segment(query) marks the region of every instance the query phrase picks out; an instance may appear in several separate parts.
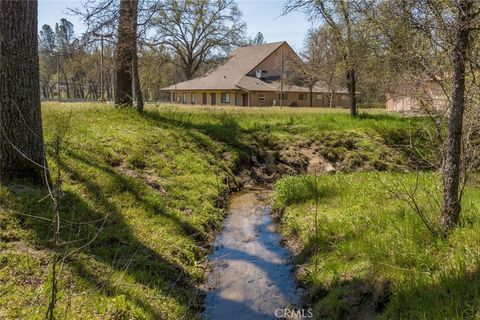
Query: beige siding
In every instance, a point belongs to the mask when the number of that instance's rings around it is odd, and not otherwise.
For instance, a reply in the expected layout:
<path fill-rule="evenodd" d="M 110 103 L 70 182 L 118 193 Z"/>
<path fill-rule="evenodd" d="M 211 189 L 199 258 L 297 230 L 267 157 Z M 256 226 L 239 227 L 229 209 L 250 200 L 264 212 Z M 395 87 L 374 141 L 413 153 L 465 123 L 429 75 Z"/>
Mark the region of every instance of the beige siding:
<path fill-rule="evenodd" d="M 240 106 L 244 105 L 243 104 L 243 94 L 247 94 L 246 92 L 238 91 L 236 94 L 236 98 L 235 105 Z"/>
<path fill-rule="evenodd" d="M 230 105 L 235 105 L 235 99 L 236 91 L 178 91 L 177 94 L 177 100 L 172 102 L 183 104 L 188 104 L 203 105 L 203 94 L 206 93 L 207 97 L 207 105 L 212 105 L 213 103 L 212 94 L 215 98 L 215 105 L 227 106 Z M 221 93 L 225 92 L 229 94 L 230 99 L 228 103 L 221 103 Z M 192 93 L 195 97 L 193 104 L 192 98 Z"/>
<path fill-rule="evenodd" d="M 265 70 L 268 72 L 268 76 L 280 76 L 282 72 L 282 49 L 283 51 L 284 69 L 288 59 L 298 59 L 298 57 L 287 44 L 284 44 L 262 62 L 251 72 L 247 75 L 254 76 L 257 69 Z"/>
<path fill-rule="evenodd" d="M 215 105 L 222 106 L 244 106 L 243 94 L 246 94 L 246 106 L 280 106 L 280 93 L 276 92 L 257 92 L 253 91 L 249 93 L 239 90 L 237 91 L 181 91 L 177 92 L 177 100 L 173 103 L 201 105 L 203 104 L 203 94 L 206 93 L 207 97 L 206 105 L 213 105 L 212 96 L 213 94 L 215 97 Z M 295 103 L 298 107 L 310 107 L 310 94 L 306 93 L 288 92 L 286 98 L 282 103 L 283 106 L 288 106 Z M 312 103 L 313 107 L 329 107 L 329 98 L 327 93 L 313 93 L 313 98 Z M 333 102 L 334 107 L 344 107 L 348 106 L 348 95 L 344 93 L 336 93 Z M 230 99 L 229 103 L 221 103 L 221 96 L 222 92 L 226 92 L 230 94 Z M 304 95 L 306 99 L 300 100 L 300 94 Z M 192 93 L 195 97 L 194 103 L 192 103 Z M 389 105 L 387 100 L 387 111 Z"/>
<path fill-rule="evenodd" d="M 280 105 L 280 93 L 274 92 L 251 92 L 251 106 L 269 106 Z M 295 104 L 300 107 L 310 107 L 310 93 L 304 93 L 304 100 L 300 100 L 300 93 L 292 92 L 287 92 L 286 95 L 286 99 L 282 102 L 283 106 L 287 106 L 293 104 Z M 313 107 L 329 107 L 329 98 L 327 93 L 313 93 L 313 97 L 312 104 Z M 336 107 L 344 107 L 348 106 L 348 95 L 344 94 L 336 93 L 332 103 Z M 262 93 L 265 97 L 265 99 L 263 102 L 261 98 Z M 317 99 L 317 95 L 320 95 L 319 99 Z"/>
<path fill-rule="evenodd" d="M 386 105 L 386 109 L 387 111 L 396 112 L 405 112 L 410 111 L 415 108 L 416 102 L 413 98 L 404 96 L 392 96 L 387 98 Z"/>

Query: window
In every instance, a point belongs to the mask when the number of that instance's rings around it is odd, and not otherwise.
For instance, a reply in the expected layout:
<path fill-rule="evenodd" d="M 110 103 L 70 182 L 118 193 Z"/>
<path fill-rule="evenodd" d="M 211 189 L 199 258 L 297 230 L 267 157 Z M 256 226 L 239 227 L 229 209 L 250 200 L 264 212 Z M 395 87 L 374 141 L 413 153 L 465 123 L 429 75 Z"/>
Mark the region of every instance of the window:
<path fill-rule="evenodd" d="M 258 99 L 259 102 L 264 102 L 266 99 L 266 97 L 264 93 L 260 93 Z"/>
<path fill-rule="evenodd" d="M 226 92 L 222 92 L 221 95 L 221 103 L 230 103 L 230 94 Z"/>
<path fill-rule="evenodd" d="M 318 101 L 322 101 L 322 95 L 321 94 L 317 94 L 316 96 L 316 100 Z"/>
<path fill-rule="evenodd" d="M 191 93 L 191 104 L 195 104 L 195 93 Z"/>
<path fill-rule="evenodd" d="M 288 94 L 286 93 L 282 93 L 284 94 L 279 94 L 279 99 L 288 100 Z"/>
<path fill-rule="evenodd" d="M 186 93 L 183 93 L 182 98 L 182 103 L 186 103 Z"/>
<path fill-rule="evenodd" d="M 300 95 L 299 93 L 299 98 L 297 99 L 302 100 L 307 100 L 307 94 L 301 93 Z"/>
<path fill-rule="evenodd" d="M 348 100 L 346 99 L 348 98 L 347 95 L 342 95 L 341 98 L 342 101 Z"/>

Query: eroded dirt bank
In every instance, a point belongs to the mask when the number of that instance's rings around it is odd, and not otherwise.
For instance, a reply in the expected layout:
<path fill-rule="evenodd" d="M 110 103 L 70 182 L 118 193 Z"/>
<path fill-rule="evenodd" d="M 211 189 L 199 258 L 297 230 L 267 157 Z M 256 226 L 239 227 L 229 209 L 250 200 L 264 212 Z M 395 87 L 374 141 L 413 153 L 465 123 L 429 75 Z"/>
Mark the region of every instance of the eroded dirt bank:
<path fill-rule="evenodd" d="M 307 261 L 300 261 L 295 257 L 300 251 L 296 239 L 291 238 L 283 239 L 274 231 L 268 231 L 275 239 L 278 250 L 287 252 L 288 260 L 265 250 L 262 238 L 266 228 L 259 220 L 266 219 L 273 229 L 270 209 L 246 208 L 258 200 L 259 192 L 253 194 L 249 193 L 233 198 L 230 209 L 230 213 L 225 222 L 225 230 L 216 240 L 211 258 L 214 262 L 208 285 L 212 290 L 207 295 L 205 307 L 207 319 L 276 319 L 271 310 L 295 305 L 292 309 L 308 309 L 311 301 L 316 299 L 308 289 L 296 289 L 295 283 L 303 271 L 302 264 Z M 370 159 L 349 137 L 331 146 L 326 142 L 321 144 L 300 142 L 274 145 L 258 144 L 251 146 L 250 154 L 238 170 L 236 179 L 237 187 L 244 190 L 260 185 L 270 186 L 283 176 L 309 173 L 319 175 L 339 172 L 379 170 L 393 169 L 397 171 L 409 171 L 408 162 L 402 162 L 398 152 L 389 149 L 389 154 L 381 155 L 389 165 L 383 165 L 382 161 Z M 379 312 L 388 300 L 390 293 L 388 284 L 364 283 L 354 285 L 347 290 L 349 294 L 339 298 L 339 302 L 348 307 L 351 312 L 345 315 L 347 319 L 354 319 L 361 314 L 365 320 Z M 286 289 L 279 289 L 276 281 L 279 279 L 288 284 Z M 281 275 L 271 274 L 273 265 L 282 270 Z M 320 313 L 321 318 L 330 318 L 329 313 Z M 273 219 L 277 219 L 282 212 L 274 212 Z M 269 218 L 264 216 L 267 210 Z"/>

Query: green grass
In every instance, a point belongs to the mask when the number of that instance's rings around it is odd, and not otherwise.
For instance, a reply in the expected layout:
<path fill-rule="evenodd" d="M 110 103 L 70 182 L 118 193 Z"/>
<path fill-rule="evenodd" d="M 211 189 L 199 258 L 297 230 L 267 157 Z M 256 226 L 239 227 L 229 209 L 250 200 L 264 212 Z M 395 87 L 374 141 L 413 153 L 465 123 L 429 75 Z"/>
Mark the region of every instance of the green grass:
<path fill-rule="evenodd" d="M 250 146 L 260 145 L 275 149 L 290 144 L 306 144 L 315 146 L 321 155 L 334 164 L 336 168 L 342 171 L 375 170 L 404 170 L 406 166 L 423 165 L 422 161 L 418 155 L 413 153 L 410 146 L 418 140 L 425 141 L 425 119 L 401 117 L 386 113 L 380 109 L 360 109 L 360 117 L 352 118 L 346 109 L 304 108 L 283 108 L 275 107 L 263 108 L 228 107 L 221 108 L 180 106 L 152 107 L 147 115 L 162 122 L 202 131 L 211 137 L 244 151 L 249 150 Z"/>
<path fill-rule="evenodd" d="M 401 146 L 409 127 L 418 124 L 420 120 L 387 115 L 377 110 L 369 111 L 355 120 L 342 110 L 305 109 L 216 108 L 148 106 L 143 116 L 132 110 L 119 109 L 105 105 L 77 103 L 67 104 L 45 103 L 42 108 L 49 165 L 54 177 L 58 167 L 61 171 L 63 192 L 60 203 L 61 225 L 61 252 L 65 257 L 61 264 L 57 314 L 58 318 L 79 319 L 97 318 L 112 319 L 191 319 L 197 317 L 202 305 L 202 295 L 197 286 L 204 280 L 204 264 L 213 233 L 221 224 L 224 214 L 221 201 L 234 185 L 236 167 L 245 164 L 254 144 L 273 148 L 291 143 L 308 142 L 330 150 L 338 147 L 322 143 L 325 136 L 348 135 L 346 145 L 355 145 L 340 152 L 339 160 L 348 172 L 350 158 L 360 155 L 372 163 L 380 153 L 390 163 L 391 158 L 403 165 L 411 160 Z M 48 301 L 50 288 L 49 273 L 52 254 L 51 219 L 51 204 L 44 189 L 27 185 L 18 184 L 0 189 L 0 318 L 40 319 L 44 317 Z M 63 136 L 60 161 L 54 160 L 52 147 L 58 135 Z"/>
<path fill-rule="evenodd" d="M 460 225 L 445 240 L 434 237 L 405 202 L 391 194 L 400 190 L 412 190 L 416 182 L 416 174 L 410 173 L 370 172 L 332 175 L 286 177 L 275 184 L 274 201 L 276 207 L 283 210 L 281 221 L 283 236 L 296 239 L 299 249 L 297 263 L 306 267 L 300 279 L 308 289 L 308 297 L 313 304 L 317 315 L 326 315 L 330 318 L 343 318 L 356 313 L 358 318 L 370 318 L 374 315 L 381 319 L 477 319 L 480 315 L 480 276 L 478 272 L 480 265 L 480 221 L 477 216 L 480 209 L 479 181 L 474 179 L 466 189 Z M 439 177 L 434 173 L 423 173 L 419 177 L 420 190 L 417 195 L 420 206 L 432 221 L 438 218 L 438 206 L 434 199 L 439 199 Z M 361 299 L 370 311 L 360 309 L 351 302 Z M 316 216 L 314 200 L 318 196 L 319 202 Z M 315 218 L 317 218 L 317 235 L 315 228 Z"/>

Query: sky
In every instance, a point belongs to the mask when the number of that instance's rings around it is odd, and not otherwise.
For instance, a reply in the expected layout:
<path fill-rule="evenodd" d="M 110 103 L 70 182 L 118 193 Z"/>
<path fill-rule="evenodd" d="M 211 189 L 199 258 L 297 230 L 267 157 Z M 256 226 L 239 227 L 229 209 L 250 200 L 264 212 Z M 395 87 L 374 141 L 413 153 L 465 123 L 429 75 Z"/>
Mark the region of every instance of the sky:
<path fill-rule="evenodd" d="M 301 50 L 306 32 L 312 26 L 304 14 L 296 12 L 282 17 L 282 12 L 284 0 L 237 0 L 240 9 L 243 13 L 243 18 L 247 25 L 247 36 L 253 38 L 258 32 L 262 32 L 266 41 L 269 42 L 286 41 L 296 50 Z M 70 15 L 67 8 L 71 8 L 80 7 L 81 0 L 39 0 L 39 4 L 38 8 L 39 14 L 38 20 L 39 30 L 43 24 L 48 24 L 53 27 L 61 18 L 65 17 L 74 24 L 76 33 L 79 34 L 85 29 L 83 22 L 79 17 Z"/>

